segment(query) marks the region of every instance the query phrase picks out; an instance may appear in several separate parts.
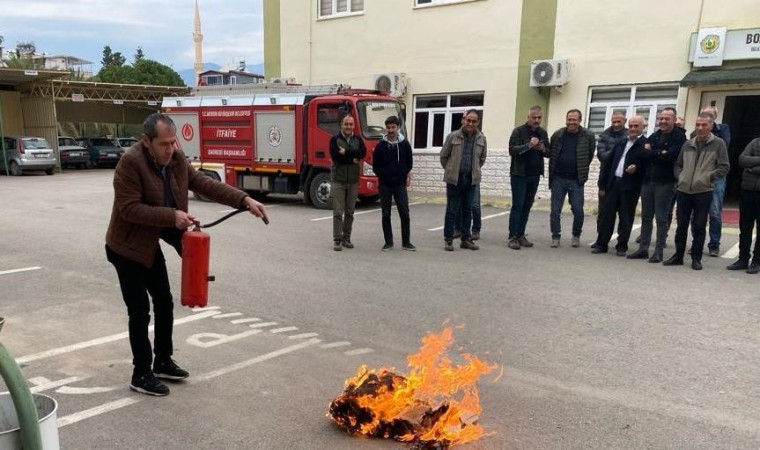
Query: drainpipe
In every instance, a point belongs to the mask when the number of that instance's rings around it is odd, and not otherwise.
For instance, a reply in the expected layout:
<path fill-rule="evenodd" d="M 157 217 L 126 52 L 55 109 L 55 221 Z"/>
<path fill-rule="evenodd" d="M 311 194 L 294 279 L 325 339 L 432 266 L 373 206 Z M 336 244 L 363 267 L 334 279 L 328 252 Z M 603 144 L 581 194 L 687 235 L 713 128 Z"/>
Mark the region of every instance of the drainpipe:
<path fill-rule="evenodd" d="M 15 360 L 0 342 L 0 375 L 8 388 L 14 404 L 19 421 L 22 445 L 25 450 L 42 450 L 42 443 L 39 425 L 39 420 L 36 407 L 34 400 L 21 371 Z M 0 331 L 2 329 L 5 319 L 0 316 Z"/>

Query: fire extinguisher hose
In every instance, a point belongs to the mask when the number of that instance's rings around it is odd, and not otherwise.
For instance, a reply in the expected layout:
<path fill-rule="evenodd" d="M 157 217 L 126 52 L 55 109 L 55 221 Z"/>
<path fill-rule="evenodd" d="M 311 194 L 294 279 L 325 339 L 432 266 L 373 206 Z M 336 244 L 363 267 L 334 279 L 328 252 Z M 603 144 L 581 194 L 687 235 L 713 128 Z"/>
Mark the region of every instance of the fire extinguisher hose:
<path fill-rule="evenodd" d="M 209 228 L 219 224 L 220 223 L 242 212 L 248 211 L 248 207 L 243 207 L 237 209 L 214 221 L 206 224 L 197 224 L 197 228 Z"/>

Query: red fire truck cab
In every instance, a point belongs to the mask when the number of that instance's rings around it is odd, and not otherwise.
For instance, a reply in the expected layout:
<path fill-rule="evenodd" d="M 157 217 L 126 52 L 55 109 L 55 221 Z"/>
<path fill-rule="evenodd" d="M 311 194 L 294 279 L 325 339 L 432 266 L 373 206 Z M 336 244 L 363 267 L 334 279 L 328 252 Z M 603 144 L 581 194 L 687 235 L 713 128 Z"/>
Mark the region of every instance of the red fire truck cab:
<path fill-rule="evenodd" d="M 355 119 L 355 134 L 363 139 L 367 150 L 367 157 L 360 163 L 359 198 L 371 202 L 378 198 L 378 184 L 371 165 L 371 151 L 384 134 L 386 117 L 396 115 L 404 122 L 402 108 L 398 100 L 376 91 L 352 89 L 343 85 L 303 86 L 260 84 L 213 87 L 200 87 L 192 97 L 165 97 L 161 109 L 176 122 L 179 145 L 195 167 L 210 176 L 255 194 L 281 193 L 292 194 L 303 192 L 305 202 L 321 209 L 331 208 L 330 183 L 331 159 L 329 149 L 329 139 L 340 131 L 340 117 L 350 113 Z"/>

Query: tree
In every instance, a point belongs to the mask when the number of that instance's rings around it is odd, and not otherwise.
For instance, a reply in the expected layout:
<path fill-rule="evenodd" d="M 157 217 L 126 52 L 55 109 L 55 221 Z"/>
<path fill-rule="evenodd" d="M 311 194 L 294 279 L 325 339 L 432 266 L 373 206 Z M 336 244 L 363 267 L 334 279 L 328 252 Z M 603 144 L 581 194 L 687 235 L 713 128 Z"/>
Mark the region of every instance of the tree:
<path fill-rule="evenodd" d="M 185 85 L 179 74 L 171 68 L 165 65 L 143 57 L 130 65 L 117 66 L 113 65 L 103 66 L 96 76 L 97 81 L 112 83 L 135 84 L 160 85 L 165 86 L 183 86 Z"/>
<path fill-rule="evenodd" d="M 144 59 L 144 54 L 141 47 L 137 47 L 137 49 L 134 58 L 134 62 L 136 63 Z"/>
<path fill-rule="evenodd" d="M 110 66 L 115 66 L 119 67 L 124 65 L 127 59 L 119 52 L 113 53 L 111 47 L 107 45 L 104 48 L 101 63 L 103 67 Z"/>

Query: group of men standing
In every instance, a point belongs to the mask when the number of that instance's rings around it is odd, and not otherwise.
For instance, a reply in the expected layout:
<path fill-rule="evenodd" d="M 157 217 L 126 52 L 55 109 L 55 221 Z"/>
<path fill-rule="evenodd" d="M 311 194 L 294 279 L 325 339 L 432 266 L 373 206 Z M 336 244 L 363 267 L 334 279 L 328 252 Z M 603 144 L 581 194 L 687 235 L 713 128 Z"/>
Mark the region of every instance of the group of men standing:
<path fill-rule="evenodd" d="M 548 175 L 551 198 L 550 227 L 552 249 L 561 246 L 561 213 L 567 197 L 573 215 L 571 247 L 579 247 L 584 223 L 584 189 L 595 152 L 601 164 L 598 185 L 599 210 L 597 224 L 597 238 L 591 249 L 594 254 L 606 254 L 617 225 L 616 255 L 633 259 L 643 259 L 668 266 L 683 265 L 689 227 L 692 233 L 691 269 L 700 270 L 709 217 L 708 255 L 719 256 L 722 206 L 729 166 L 728 146 L 731 136 L 727 125 L 716 123 L 717 111 L 712 105 L 703 109 L 695 121 L 695 130 L 689 139 L 675 109 L 667 106 L 657 113 L 658 129 L 647 138 L 645 117 L 635 115 L 627 120 L 623 111 L 614 111 L 610 125 L 597 139 L 593 132 L 581 126 L 582 112 L 574 108 L 567 112 L 565 125 L 550 136 L 541 126 L 543 111 L 539 105 L 528 110 L 527 121 L 514 129 L 509 139 L 511 204 L 507 247 L 516 250 L 535 245 L 527 239 L 525 231 L 541 177 Z M 472 237 L 478 232 L 473 225 L 473 206 L 479 199 L 479 186 L 487 154 L 487 139 L 479 129 L 480 112 L 472 108 L 463 115 L 461 128 L 447 135 L 440 153 L 447 203 L 444 221 L 444 250 L 454 251 L 454 238 L 460 237 L 460 249 L 479 250 Z M 403 249 L 415 250 L 409 239 L 409 212 L 406 182 L 412 167 L 412 148 L 398 132 L 400 122 L 394 116 L 386 121 L 387 135 L 374 150 L 373 169 L 379 178 L 385 251 L 394 248 L 390 220 L 392 199 L 396 202 L 401 220 Z M 756 273 L 760 267 L 760 244 L 756 244 L 754 260 L 749 258 L 753 226 L 760 216 L 760 139 L 753 140 L 738 160 L 744 170 L 742 186 L 740 256 L 728 269 Z M 348 143 L 354 125 L 351 120 L 331 142 L 333 158 L 333 194 L 344 192 L 336 182 L 335 175 L 343 162 L 355 165 L 364 154 L 363 144 L 351 152 L 338 143 Z M 355 194 L 353 198 L 335 200 L 335 250 L 350 247 L 350 225 Z M 676 203 L 676 220 L 675 253 L 666 260 L 663 255 Z M 636 240 L 638 247 L 629 253 L 629 243 L 639 199 L 641 203 L 641 234 Z M 549 160 L 547 175 L 544 159 Z M 350 217 L 344 217 L 350 207 Z"/>

